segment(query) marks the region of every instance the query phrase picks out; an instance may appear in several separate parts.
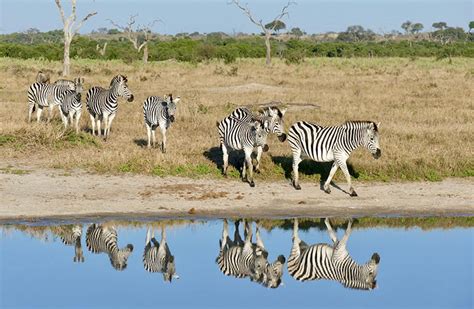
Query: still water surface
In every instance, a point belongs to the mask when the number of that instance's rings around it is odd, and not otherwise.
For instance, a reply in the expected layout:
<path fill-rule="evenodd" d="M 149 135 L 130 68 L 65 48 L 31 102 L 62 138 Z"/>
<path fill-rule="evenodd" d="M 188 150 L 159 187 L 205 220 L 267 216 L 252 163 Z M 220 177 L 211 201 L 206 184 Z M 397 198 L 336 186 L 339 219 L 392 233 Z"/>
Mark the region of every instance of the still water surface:
<path fill-rule="evenodd" d="M 0 225 L 0 308 L 28 307 L 163 307 L 224 308 L 261 307 L 284 308 L 297 306 L 303 308 L 473 308 L 473 268 L 474 228 L 433 229 L 360 227 L 355 219 L 351 233 L 346 230 L 347 223 L 329 226 L 335 229 L 332 235 L 322 218 L 317 224 L 307 224 L 302 219 L 297 227 L 291 219 L 281 226 L 270 229 L 271 223 L 241 221 L 236 235 L 234 220 L 136 222 L 132 224 L 107 222 L 46 226 Z M 369 265 L 361 283 L 328 280 L 329 274 L 319 274 L 320 280 L 299 281 L 294 278 L 318 276 L 316 263 L 323 260 L 322 254 L 344 254 L 343 241 L 349 255 L 356 263 Z M 255 259 L 250 259 L 251 270 L 231 269 L 215 262 L 229 256 L 232 252 L 251 253 Z M 301 253 L 313 247 L 315 259 L 306 258 L 306 266 L 314 267 L 305 272 L 303 267 L 289 275 L 288 264 L 295 264 L 296 251 Z M 326 246 L 310 247 L 314 244 L 327 244 Z M 334 251 L 333 237 L 338 245 Z"/>

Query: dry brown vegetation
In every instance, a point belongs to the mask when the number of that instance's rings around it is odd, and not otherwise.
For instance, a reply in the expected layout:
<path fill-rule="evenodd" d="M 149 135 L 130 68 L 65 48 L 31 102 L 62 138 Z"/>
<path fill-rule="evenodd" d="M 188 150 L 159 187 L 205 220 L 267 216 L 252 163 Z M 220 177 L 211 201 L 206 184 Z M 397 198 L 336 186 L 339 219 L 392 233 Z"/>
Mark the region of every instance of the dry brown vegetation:
<path fill-rule="evenodd" d="M 250 105 L 257 111 L 259 105 L 272 101 L 280 101 L 287 105 L 286 130 L 296 120 L 305 120 L 325 125 L 335 125 L 347 120 L 372 120 L 381 122 L 381 136 L 382 158 L 376 161 L 364 150 L 358 150 L 350 158 L 353 173 L 361 179 L 391 180 L 396 179 L 420 179 L 437 180 L 449 176 L 474 176 L 473 138 L 474 126 L 473 91 L 474 87 L 474 59 L 453 58 L 451 63 L 428 58 L 420 59 L 387 58 L 379 59 L 360 58 L 352 59 L 313 58 L 297 65 L 288 65 L 281 61 L 275 61 L 271 68 L 264 67 L 264 60 L 240 60 L 231 66 L 215 61 L 197 64 L 183 63 L 171 61 L 150 63 L 145 66 L 140 63 L 127 64 L 117 61 L 100 61 L 74 60 L 72 64 L 72 76 L 84 76 L 86 82 L 85 89 L 96 85 L 107 86 L 115 74 L 127 74 L 130 88 L 134 93 L 135 101 L 131 103 L 121 100 L 118 113 L 114 121 L 109 140 L 105 142 L 86 133 L 90 125 L 89 115 L 84 107 L 81 123 L 83 133 L 76 135 L 71 131 L 64 132 L 56 109 L 53 123 L 28 124 L 26 93 L 38 70 L 51 71 L 53 80 L 59 78 L 60 62 L 6 59 L 0 60 L 0 156 L 6 160 L 67 169 L 78 168 L 107 173 L 133 172 L 157 175 L 207 176 L 219 177 L 221 157 L 215 123 L 237 106 Z M 158 149 L 146 150 L 146 132 L 143 121 L 142 104 L 148 95 L 160 95 L 171 93 L 181 96 L 176 121 L 168 132 L 168 152 L 164 155 Z M 281 143 L 273 136 L 269 139 L 270 151 L 263 156 L 262 173 L 256 179 L 275 179 L 290 175 L 291 154 L 287 143 Z M 325 165 L 303 162 L 300 167 L 303 177 L 317 177 L 327 172 Z M 236 178 L 238 171 L 232 170 L 230 174 Z M 235 156 L 231 163 L 242 157 Z"/>

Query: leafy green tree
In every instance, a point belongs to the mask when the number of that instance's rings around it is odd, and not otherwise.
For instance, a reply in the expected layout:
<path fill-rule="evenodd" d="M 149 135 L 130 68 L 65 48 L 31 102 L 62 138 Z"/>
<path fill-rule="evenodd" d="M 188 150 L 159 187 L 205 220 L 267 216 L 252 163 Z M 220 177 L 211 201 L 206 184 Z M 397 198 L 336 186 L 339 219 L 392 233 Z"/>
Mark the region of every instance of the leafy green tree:
<path fill-rule="evenodd" d="M 290 34 L 291 34 L 297 37 L 300 37 L 306 34 L 304 31 L 302 31 L 299 27 L 295 27 L 290 30 Z"/>
<path fill-rule="evenodd" d="M 469 31 L 470 33 L 473 28 L 474 30 L 474 21 L 470 21 L 468 27 L 469 25 Z"/>
<path fill-rule="evenodd" d="M 432 27 L 439 30 L 443 30 L 443 29 L 447 28 L 447 23 L 445 22 L 436 22 L 432 24 Z"/>
<path fill-rule="evenodd" d="M 411 33 L 416 34 L 422 31 L 424 27 L 423 24 L 419 23 L 416 23 L 412 25 L 411 29 Z"/>
<path fill-rule="evenodd" d="M 401 27 L 405 32 L 407 34 L 411 33 L 412 29 L 412 27 L 413 23 L 411 21 L 407 21 L 403 23 L 402 23 Z"/>

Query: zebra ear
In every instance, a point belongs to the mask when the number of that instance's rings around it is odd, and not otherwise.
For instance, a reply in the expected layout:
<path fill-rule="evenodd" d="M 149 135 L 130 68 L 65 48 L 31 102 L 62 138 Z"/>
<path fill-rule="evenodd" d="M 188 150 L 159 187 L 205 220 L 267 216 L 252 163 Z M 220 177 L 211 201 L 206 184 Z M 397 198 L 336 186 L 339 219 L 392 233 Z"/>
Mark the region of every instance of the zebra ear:
<path fill-rule="evenodd" d="M 263 124 L 263 128 L 266 129 L 269 127 L 269 121 L 267 120 L 265 120 Z"/>
<path fill-rule="evenodd" d="M 378 122 L 377 124 L 377 128 L 381 128 L 380 127 L 381 122 Z"/>
<path fill-rule="evenodd" d="M 180 100 L 180 96 L 178 96 L 174 98 L 173 101 L 174 103 L 178 103 Z"/>

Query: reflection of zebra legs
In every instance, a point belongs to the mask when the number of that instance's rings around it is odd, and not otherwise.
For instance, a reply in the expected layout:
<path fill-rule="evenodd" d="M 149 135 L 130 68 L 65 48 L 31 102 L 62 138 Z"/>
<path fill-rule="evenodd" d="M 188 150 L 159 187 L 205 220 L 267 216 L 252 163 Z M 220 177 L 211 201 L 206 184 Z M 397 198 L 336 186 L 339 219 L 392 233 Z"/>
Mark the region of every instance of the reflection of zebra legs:
<path fill-rule="evenodd" d="M 166 236 L 166 230 L 162 226 L 161 233 L 161 240 L 159 244 L 156 239 L 153 231 L 149 228 L 147 230 L 147 234 L 144 252 L 143 255 L 143 263 L 145 270 L 153 273 L 156 272 L 162 272 L 164 281 L 170 282 L 174 279 L 179 279 L 179 276 L 175 273 L 176 271 L 174 257 L 171 253 L 167 243 Z"/>

